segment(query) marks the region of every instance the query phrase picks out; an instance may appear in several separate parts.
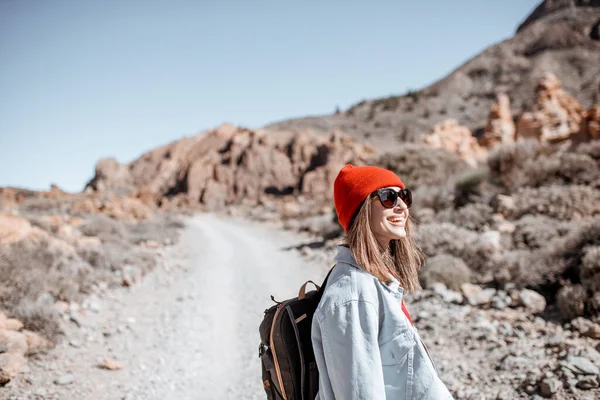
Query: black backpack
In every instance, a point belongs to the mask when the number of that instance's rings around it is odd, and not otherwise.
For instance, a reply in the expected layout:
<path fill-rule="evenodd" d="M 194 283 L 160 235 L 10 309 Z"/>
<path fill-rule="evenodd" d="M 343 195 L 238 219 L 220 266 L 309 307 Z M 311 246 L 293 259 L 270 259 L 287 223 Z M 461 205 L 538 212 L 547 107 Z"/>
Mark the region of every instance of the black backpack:
<path fill-rule="evenodd" d="M 308 281 L 301 286 L 298 297 L 279 302 L 270 296 L 277 304 L 266 310 L 259 328 L 260 337 L 259 356 L 261 360 L 263 385 L 269 400 L 314 400 L 318 391 L 318 381 L 319 377 L 311 340 L 311 328 L 313 316 L 321 298 L 329 276 L 333 269 L 332 267 L 324 281 L 320 287 L 312 281 Z M 306 293 L 306 285 L 311 282 L 318 289 Z"/>

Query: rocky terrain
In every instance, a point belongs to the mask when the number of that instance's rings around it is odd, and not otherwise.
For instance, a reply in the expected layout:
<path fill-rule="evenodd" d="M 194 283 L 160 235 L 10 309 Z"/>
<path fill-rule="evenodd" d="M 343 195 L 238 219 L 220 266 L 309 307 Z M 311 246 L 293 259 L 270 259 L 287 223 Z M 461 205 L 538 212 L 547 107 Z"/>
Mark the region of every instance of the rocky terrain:
<path fill-rule="evenodd" d="M 600 36 L 598 29 L 600 18 L 600 2 L 593 0 L 545 0 L 524 22 L 513 37 L 492 46 L 469 60 L 445 77 L 426 88 L 415 88 L 406 93 L 379 99 L 367 99 L 337 114 L 287 120 L 272 124 L 272 128 L 296 130 L 311 129 L 315 131 L 328 132 L 334 127 L 355 138 L 361 143 L 367 143 L 381 152 L 391 152 L 399 150 L 404 142 L 418 140 L 435 125 L 451 118 L 470 129 L 478 137 L 486 123 L 486 117 L 499 94 L 504 94 L 510 98 L 510 116 L 516 117 L 521 113 L 530 109 L 533 103 L 532 95 L 539 80 L 549 72 L 559 78 L 567 92 L 574 94 L 585 109 L 600 102 Z"/>
<path fill-rule="evenodd" d="M 158 264 L 156 251 L 175 242 L 183 225 L 176 216 L 165 212 L 157 213 L 157 205 L 144 196 L 126 197 L 114 194 L 94 193 L 66 194 L 54 185 L 49 192 L 38 192 L 9 188 L 0 189 L 0 342 L 0 385 L 6 384 L 24 368 L 28 357 L 37 357 L 65 339 L 65 332 L 69 324 L 79 325 L 88 309 L 84 306 L 89 296 L 113 287 L 134 285 Z"/>
<path fill-rule="evenodd" d="M 211 265 L 222 263 L 230 276 L 242 276 L 230 293 L 254 290 L 252 298 L 285 287 L 282 297 L 292 297 L 301 277 L 325 276 L 343 234 L 333 210 L 331 187 L 338 171 L 345 163 L 378 165 L 394 170 L 415 193 L 411 214 L 426 261 L 419 273 L 423 291 L 406 294 L 406 302 L 443 378 L 457 399 L 505 399 L 528 398 L 591 399 L 600 397 L 600 30 L 600 2 L 546 0 L 521 24 L 515 36 L 484 51 L 432 86 L 396 97 L 364 101 L 340 114 L 286 121 L 256 130 L 225 125 L 162 146 L 125 165 L 109 158 L 98 162 L 94 177 L 82 193 L 68 195 L 55 186 L 47 193 L 0 187 L 0 383 L 0 398 L 189 398 L 204 392 L 208 398 L 262 398 L 256 357 L 227 357 L 227 366 L 245 373 L 227 392 L 197 384 L 185 386 L 196 377 L 184 367 L 194 364 L 194 374 L 216 376 L 226 370 L 187 351 L 208 337 L 235 341 L 224 333 L 216 335 L 216 316 L 230 312 L 258 313 L 255 329 L 249 318 L 238 343 L 244 349 L 256 348 L 259 317 L 265 306 L 242 299 L 225 301 L 219 315 L 199 306 L 210 301 L 197 293 L 216 293 L 213 285 L 203 286 L 197 279 L 215 280 Z M 226 238 L 236 237 L 250 254 L 245 261 L 252 274 L 233 269 L 242 261 L 222 260 L 213 251 L 225 249 L 234 256 Z M 274 283 L 267 280 L 269 254 L 295 265 Z M 223 237 L 207 237 L 204 225 L 181 217 L 208 210 L 230 218 L 204 216 L 202 220 Z M 185 230 L 186 241 L 176 245 L 184 220 L 195 222 Z M 208 359 L 217 355 L 199 345 Z M 166 350 L 155 357 L 154 351 L 166 343 Z M 146 343 L 136 343 L 147 332 Z M 147 385 L 147 372 L 155 378 Z"/>

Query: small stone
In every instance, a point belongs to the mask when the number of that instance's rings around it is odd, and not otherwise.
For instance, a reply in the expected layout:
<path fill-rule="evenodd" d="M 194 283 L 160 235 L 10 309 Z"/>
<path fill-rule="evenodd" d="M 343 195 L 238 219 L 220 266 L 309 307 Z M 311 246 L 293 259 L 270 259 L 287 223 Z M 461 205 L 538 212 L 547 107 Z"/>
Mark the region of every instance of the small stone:
<path fill-rule="evenodd" d="M 65 374 L 63 375 L 54 381 L 55 384 L 60 385 L 67 385 L 71 384 L 74 380 L 74 376 L 71 374 Z"/>
<path fill-rule="evenodd" d="M 550 398 L 551 397 L 558 392 L 563 385 L 559 379 L 555 378 L 546 378 L 541 381 L 539 385 L 541 395 L 546 398 Z"/>
<path fill-rule="evenodd" d="M 583 357 L 573 356 L 569 356 L 564 362 L 566 367 L 570 369 L 574 372 L 579 375 L 596 375 L 600 374 L 600 369 L 596 366 L 588 359 Z"/>
<path fill-rule="evenodd" d="M 73 340 L 70 340 L 69 345 L 70 343 L 70 346 L 77 348 L 81 347 L 81 342 L 75 339 L 71 339 Z"/>
<path fill-rule="evenodd" d="M 544 297 L 540 294 L 532 290 L 527 289 L 523 289 L 519 291 L 519 298 L 520 302 L 525 308 L 527 310 L 532 313 L 536 313 L 544 311 L 546 305 L 546 301 Z"/>
<path fill-rule="evenodd" d="M 14 353 L 8 353 L 0 354 L 0 385 L 3 385 L 7 383 L 19 372 L 26 361 L 22 354 Z"/>
<path fill-rule="evenodd" d="M 44 388 L 38 388 L 35 393 L 38 396 L 42 398 L 45 398 L 47 395 L 47 390 Z"/>
<path fill-rule="evenodd" d="M 491 300 L 491 296 L 489 291 L 485 292 L 483 290 L 480 286 L 468 283 L 463 283 L 461 286 L 461 291 L 464 296 L 467 300 L 470 305 L 473 306 L 481 305 L 489 303 Z"/>
<path fill-rule="evenodd" d="M 588 375 L 589 376 L 584 376 L 580 378 L 576 384 L 576 387 L 583 390 L 587 390 L 594 389 L 599 387 L 599 384 L 596 377 Z"/>
<path fill-rule="evenodd" d="M 22 322 L 16 319 L 12 318 L 8 318 L 3 321 L 4 329 L 13 330 L 17 331 L 22 329 L 24 326 Z"/>
<path fill-rule="evenodd" d="M 101 368 L 109 370 L 119 370 L 123 368 L 123 365 L 117 361 L 111 358 L 105 356 L 104 361 L 98 366 Z"/>

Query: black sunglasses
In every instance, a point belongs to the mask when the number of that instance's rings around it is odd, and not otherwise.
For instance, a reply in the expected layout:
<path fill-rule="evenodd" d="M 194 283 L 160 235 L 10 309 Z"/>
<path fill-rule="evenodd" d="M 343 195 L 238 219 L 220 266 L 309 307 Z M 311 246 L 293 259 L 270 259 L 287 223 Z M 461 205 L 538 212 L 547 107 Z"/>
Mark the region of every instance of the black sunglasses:
<path fill-rule="evenodd" d="M 384 208 L 393 208 L 397 206 L 399 197 L 406 205 L 409 209 L 412 204 L 412 192 L 408 189 L 401 189 L 399 192 L 391 188 L 382 188 L 375 191 L 374 195 L 378 197 L 380 202 Z"/>

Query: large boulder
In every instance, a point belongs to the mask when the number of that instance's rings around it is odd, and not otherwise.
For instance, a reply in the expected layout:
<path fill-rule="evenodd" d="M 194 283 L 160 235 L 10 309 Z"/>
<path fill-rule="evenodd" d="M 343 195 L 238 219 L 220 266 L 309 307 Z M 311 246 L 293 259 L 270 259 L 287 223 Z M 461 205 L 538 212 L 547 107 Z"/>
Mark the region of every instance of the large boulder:
<path fill-rule="evenodd" d="M 492 107 L 488 116 L 488 121 L 482 136 L 479 141 L 480 145 L 488 149 L 499 143 L 510 143 L 514 142 L 515 136 L 515 126 L 510 108 L 510 104 L 509 97 L 504 93 L 499 93 L 497 96 L 497 101 Z"/>
<path fill-rule="evenodd" d="M 532 138 L 544 142 L 555 143 L 569 139 L 580 131 L 581 124 L 584 119 L 586 112 L 577 100 L 561 88 L 560 82 L 554 74 L 548 73 L 540 80 L 536 88 L 536 100 L 531 109 L 523 113 L 517 122 L 516 133 L 517 138 Z"/>
<path fill-rule="evenodd" d="M 430 147 L 443 149 L 457 154 L 471 166 L 475 166 L 486 157 L 487 153 L 478 143 L 476 138 L 472 134 L 470 130 L 466 127 L 459 125 L 457 121 L 453 119 L 452 118 L 435 125 L 431 131 L 422 137 L 422 142 Z"/>

